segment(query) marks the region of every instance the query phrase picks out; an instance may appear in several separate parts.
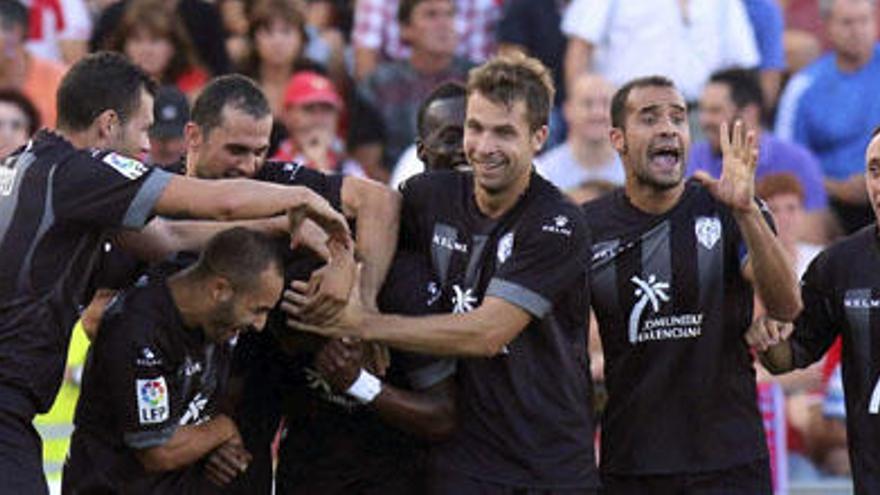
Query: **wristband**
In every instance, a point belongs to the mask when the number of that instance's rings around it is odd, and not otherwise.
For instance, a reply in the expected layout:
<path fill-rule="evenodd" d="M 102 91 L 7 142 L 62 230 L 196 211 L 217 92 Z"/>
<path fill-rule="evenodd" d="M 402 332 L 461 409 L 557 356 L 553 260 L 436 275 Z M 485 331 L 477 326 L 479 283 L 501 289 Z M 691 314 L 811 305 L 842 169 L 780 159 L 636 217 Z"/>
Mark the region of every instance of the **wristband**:
<path fill-rule="evenodd" d="M 363 404 L 367 404 L 373 401 L 381 392 L 382 384 L 381 380 L 362 368 L 360 374 L 352 385 L 346 390 L 346 394 L 354 398 Z"/>

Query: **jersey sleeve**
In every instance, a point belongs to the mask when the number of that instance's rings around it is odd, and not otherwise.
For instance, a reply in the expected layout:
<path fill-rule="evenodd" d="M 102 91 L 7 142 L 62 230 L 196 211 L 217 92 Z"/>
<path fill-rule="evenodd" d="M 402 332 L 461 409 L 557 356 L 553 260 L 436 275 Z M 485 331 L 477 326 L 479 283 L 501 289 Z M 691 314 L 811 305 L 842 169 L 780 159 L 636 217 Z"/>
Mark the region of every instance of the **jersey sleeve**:
<path fill-rule="evenodd" d="M 101 323 L 100 334 L 106 333 L 109 341 L 102 347 L 108 364 L 102 370 L 107 374 L 108 392 L 118 409 L 116 414 L 125 445 L 135 449 L 144 449 L 161 445 L 168 441 L 176 430 L 178 414 L 174 414 L 180 405 L 174 403 L 172 386 L 175 372 L 162 349 L 156 330 L 157 322 L 136 311 L 124 311 L 118 312 L 108 309 L 109 313 Z"/>
<path fill-rule="evenodd" d="M 839 327 L 845 320 L 836 310 L 832 276 L 827 256 L 823 252 L 810 265 L 804 275 L 801 284 L 801 293 L 804 309 L 795 322 L 795 329 L 790 339 L 792 351 L 793 364 L 800 368 L 806 367 L 821 358 L 832 344 L 839 332 Z"/>
<path fill-rule="evenodd" d="M 568 288 L 579 279 L 585 284 L 588 270 L 588 252 L 590 248 L 590 237 L 583 214 L 571 204 L 556 208 L 549 208 L 520 223 L 513 231 L 500 234 L 495 254 L 496 270 L 489 284 L 485 295 L 499 298 L 518 306 L 537 318 L 542 318 L 549 312 L 558 293 Z"/>
<path fill-rule="evenodd" d="M 153 209 L 172 176 L 163 170 L 145 165 L 139 161 L 113 152 L 101 152 L 93 155 L 78 153 L 70 160 L 55 168 L 51 182 L 52 191 L 51 195 L 54 214 L 59 218 L 71 221 L 93 224 L 108 228 L 142 228 L 152 216 Z"/>

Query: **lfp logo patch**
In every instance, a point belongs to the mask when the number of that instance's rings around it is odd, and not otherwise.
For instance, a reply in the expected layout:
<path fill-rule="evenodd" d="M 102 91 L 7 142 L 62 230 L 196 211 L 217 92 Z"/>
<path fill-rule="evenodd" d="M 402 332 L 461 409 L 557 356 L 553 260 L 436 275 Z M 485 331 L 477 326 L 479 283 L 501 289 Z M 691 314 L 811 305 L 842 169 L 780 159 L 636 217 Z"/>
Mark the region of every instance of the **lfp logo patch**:
<path fill-rule="evenodd" d="M 164 377 L 143 380 L 141 379 L 136 379 L 136 389 L 140 424 L 152 424 L 161 423 L 168 420 L 170 412 L 167 386 Z"/>

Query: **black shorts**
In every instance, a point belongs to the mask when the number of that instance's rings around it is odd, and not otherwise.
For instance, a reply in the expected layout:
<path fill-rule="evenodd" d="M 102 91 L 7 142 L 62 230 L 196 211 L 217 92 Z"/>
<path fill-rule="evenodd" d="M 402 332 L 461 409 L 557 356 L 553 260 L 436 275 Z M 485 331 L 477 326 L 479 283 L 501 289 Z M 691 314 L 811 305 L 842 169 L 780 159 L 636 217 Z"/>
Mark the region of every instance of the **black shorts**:
<path fill-rule="evenodd" d="M 723 470 L 698 473 L 663 475 L 626 475 L 602 474 L 603 485 L 602 495 L 642 495 L 646 494 L 657 495 L 772 495 L 772 477 L 769 462 L 766 458 L 748 464 Z"/>
<path fill-rule="evenodd" d="M 427 494 L 432 495 L 597 495 L 598 493 L 595 489 L 587 488 L 536 488 L 512 486 L 494 482 L 477 479 L 453 470 L 441 468 L 434 466 L 428 477 L 428 487 Z"/>
<path fill-rule="evenodd" d="M 7 385 L 0 385 L 0 489 L 4 493 L 14 493 L 18 495 L 45 495 L 49 493 L 47 484 L 43 473 L 41 440 L 32 424 L 36 411 L 35 405 L 25 392 Z"/>

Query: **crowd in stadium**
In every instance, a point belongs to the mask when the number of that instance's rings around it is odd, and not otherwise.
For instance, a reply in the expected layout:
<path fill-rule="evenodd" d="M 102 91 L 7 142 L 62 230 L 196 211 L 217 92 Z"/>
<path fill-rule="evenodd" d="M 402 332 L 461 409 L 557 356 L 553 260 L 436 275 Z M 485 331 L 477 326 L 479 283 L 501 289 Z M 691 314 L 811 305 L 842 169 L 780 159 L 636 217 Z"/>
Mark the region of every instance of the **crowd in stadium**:
<path fill-rule="evenodd" d="M 0 0 L 0 493 L 151 493 L 714 494 L 880 493 L 880 97 L 880 10 L 875 0 Z"/>

